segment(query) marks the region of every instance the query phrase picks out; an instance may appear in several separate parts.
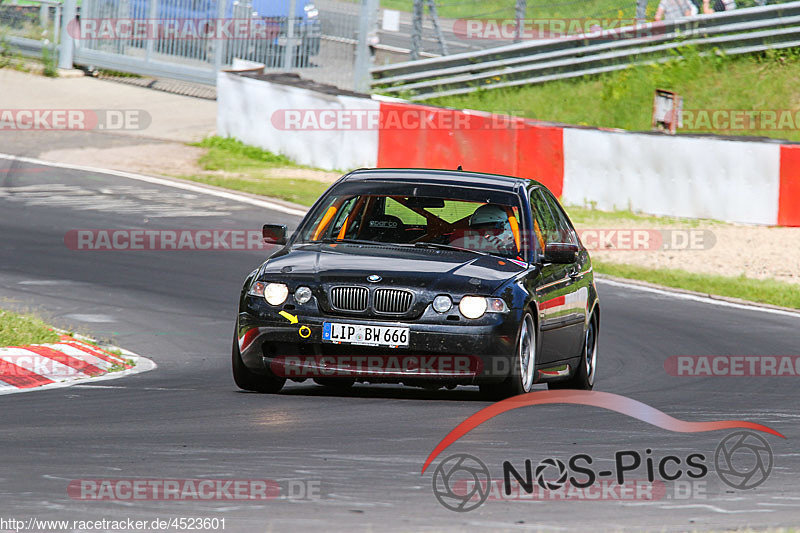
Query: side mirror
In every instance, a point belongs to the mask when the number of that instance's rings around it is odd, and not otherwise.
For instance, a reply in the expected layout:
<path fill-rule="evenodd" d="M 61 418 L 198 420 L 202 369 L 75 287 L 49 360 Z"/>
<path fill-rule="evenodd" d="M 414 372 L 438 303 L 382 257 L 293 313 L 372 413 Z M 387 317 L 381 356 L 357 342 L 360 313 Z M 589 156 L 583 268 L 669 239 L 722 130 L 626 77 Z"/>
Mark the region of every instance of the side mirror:
<path fill-rule="evenodd" d="M 547 262 L 557 264 L 571 264 L 576 262 L 579 249 L 576 244 L 568 243 L 548 243 L 545 247 L 544 261 Z"/>
<path fill-rule="evenodd" d="M 285 245 L 287 241 L 286 237 L 287 231 L 287 226 L 280 224 L 264 224 L 262 230 L 262 235 L 265 242 L 269 244 L 281 245 Z"/>

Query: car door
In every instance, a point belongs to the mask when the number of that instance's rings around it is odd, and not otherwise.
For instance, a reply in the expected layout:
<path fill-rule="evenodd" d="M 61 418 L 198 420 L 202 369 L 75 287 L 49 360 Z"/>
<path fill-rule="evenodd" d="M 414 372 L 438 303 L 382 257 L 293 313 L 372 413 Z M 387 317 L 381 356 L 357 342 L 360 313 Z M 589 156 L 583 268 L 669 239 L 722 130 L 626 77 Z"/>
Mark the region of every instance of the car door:
<path fill-rule="evenodd" d="M 575 283 L 581 274 L 577 264 L 555 264 L 544 261 L 541 265 L 541 272 L 535 289 L 539 307 L 539 321 L 542 340 L 538 364 L 545 364 L 572 358 L 579 352 L 583 333 L 583 325 L 579 309 L 580 287 Z M 547 243 L 560 242 L 572 242 L 577 244 L 577 238 L 554 198 L 547 191 L 537 188 L 531 192 L 531 207 L 533 212 L 535 245 L 542 251 Z"/>
<path fill-rule="evenodd" d="M 579 249 L 576 262 L 567 266 L 567 275 L 570 279 L 568 292 L 565 296 L 565 306 L 563 317 L 563 321 L 571 348 L 568 353 L 578 356 L 583 348 L 584 335 L 591 281 L 589 274 L 590 263 L 588 253 L 582 245 L 572 224 L 562 206 L 548 190 L 540 190 L 552 211 L 559 227 L 559 234 L 562 242 L 567 242 L 577 245 Z"/>

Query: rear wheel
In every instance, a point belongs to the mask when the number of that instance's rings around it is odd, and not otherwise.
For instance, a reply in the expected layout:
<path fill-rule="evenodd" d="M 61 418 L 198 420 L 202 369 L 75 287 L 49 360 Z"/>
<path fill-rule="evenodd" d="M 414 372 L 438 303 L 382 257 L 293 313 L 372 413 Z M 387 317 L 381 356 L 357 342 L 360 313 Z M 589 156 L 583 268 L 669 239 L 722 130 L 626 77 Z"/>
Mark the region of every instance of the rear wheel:
<path fill-rule="evenodd" d="M 580 362 L 577 369 L 568 380 L 552 382 L 548 384 L 548 389 L 567 389 L 592 390 L 595 380 L 597 357 L 598 335 L 599 331 L 595 315 L 592 315 L 585 333 L 583 351 Z"/>
<path fill-rule="evenodd" d="M 535 378 L 536 348 L 536 332 L 533 319 L 530 313 L 526 312 L 521 323 L 514 355 L 512 359 L 512 373 L 505 381 L 495 384 L 480 385 L 481 392 L 493 399 L 498 399 L 526 393 L 531 391 Z"/>
<path fill-rule="evenodd" d="M 266 375 L 254 373 L 247 368 L 242 361 L 237 337 L 234 333 L 232 352 L 232 370 L 235 383 L 239 388 L 250 391 L 266 393 L 276 393 L 280 391 L 284 385 L 286 380 L 273 375 Z"/>

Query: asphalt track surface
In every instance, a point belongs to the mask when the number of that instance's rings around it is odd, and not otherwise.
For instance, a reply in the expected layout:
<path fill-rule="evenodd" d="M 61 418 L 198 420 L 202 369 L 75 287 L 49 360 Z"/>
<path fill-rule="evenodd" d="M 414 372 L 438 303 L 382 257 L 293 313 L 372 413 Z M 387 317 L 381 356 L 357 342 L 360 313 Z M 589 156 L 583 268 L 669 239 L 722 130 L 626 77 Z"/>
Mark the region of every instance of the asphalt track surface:
<path fill-rule="evenodd" d="M 594 501 L 488 502 L 473 512 L 457 513 L 444 509 L 431 494 L 432 469 L 419 474 L 426 457 L 451 428 L 489 403 L 471 386 L 433 392 L 387 385 L 357 385 L 350 394 L 339 395 L 308 382 L 288 385 L 279 396 L 238 392 L 230 375 L 230 347 L 238 294 L 243 278 L 263 259 L 263 251 L 72 251 L 63 244 L 66 231 L 79 228 L 258 229 L 264 222 L 298 222 L 296 218 L 228 200 L 108 175 L 0 161 L 0 295 L 3 307 L 36 309 L 57 324 L 109 339 L 158 363 L 155 371 L 101 383 L 0 397 L 0 517 L 82 520 L 225 516 L 225 531 L 386 530 L 700 530 L 797 525 L 800 519 L 798 378 L 684 378 L 667 376 L 662 364 L 671 355 L 734 354 L 797 355 L 799 318 L 714 305 L 599 283 L 603 311 L 597 390 L 625 395 L 688 421 L 739 419 L 767 424 L 788 438 L 766 437 L 774 452 L 774 469 L 765 484 L 744 493 L 722 485 L 711 467 L 704 497 L 650 501 Z M 601 466 L 611 466 L 615 451 L 653 449 L 654 456 L 700 452 L 710 456 L 728 431 L 688 434 L 671 432 L 611 411 L 585 406 L 547 405 L 509 411 L 472 431 L 434 461 L 434 465 L 454 452 L 470 453 L 487 464 L 494 478 L 502 478 L 502 461 L 510 460 L 521 470 L 524 459 L 567 458 L 578 452 L 590 453 Z M 260 501 L 82 501 L 68 497 L 68 482 L 84 478 L 265 479 L 319 483 L 319 498 Z"/>

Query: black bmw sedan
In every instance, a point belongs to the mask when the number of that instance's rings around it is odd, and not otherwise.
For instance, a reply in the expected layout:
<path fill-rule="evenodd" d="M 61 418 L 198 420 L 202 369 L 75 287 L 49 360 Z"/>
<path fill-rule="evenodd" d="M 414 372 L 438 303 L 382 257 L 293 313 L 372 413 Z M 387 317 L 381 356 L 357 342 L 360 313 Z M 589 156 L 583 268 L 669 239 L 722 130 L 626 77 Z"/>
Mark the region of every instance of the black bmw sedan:
<path fill-rule="evenodd" d="M 291 237 L 283 225 L 264 225 L 264 239 L 277 245 L 270 257 L 247 277 L 242 290 L 232 352 L 234 382 L 244 390 L 278 393 L 287 380 L 312 380 L 324 386 L 346 388 L 357 382 L 394 383 L 431 388 L 477 385 L 494 399 L 529 392 L 535 383 L 547 383 L 550 388 L 591 389 L 595 382 L 600 311 L 589 255 L 560 204 L 544 185 L 527 179 L 461 171 L 410 169 L 368 169 L 351 172 L 334 183 L 312 207 Z"/>

